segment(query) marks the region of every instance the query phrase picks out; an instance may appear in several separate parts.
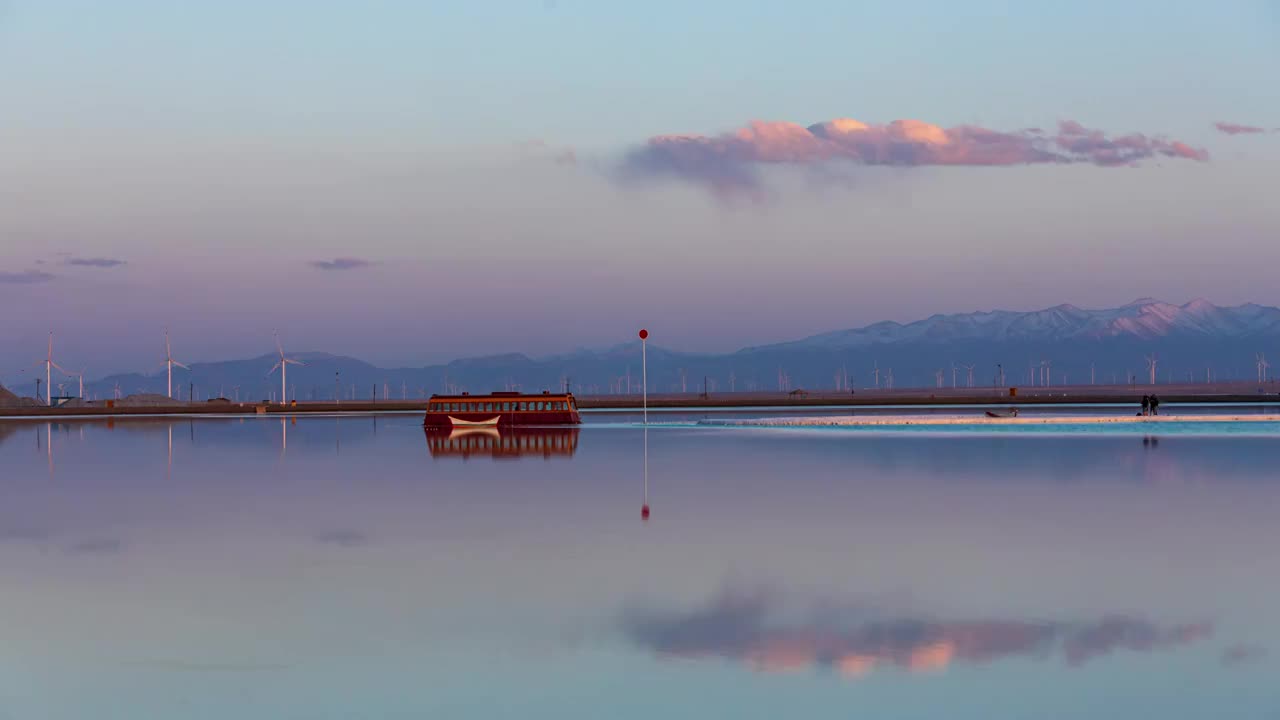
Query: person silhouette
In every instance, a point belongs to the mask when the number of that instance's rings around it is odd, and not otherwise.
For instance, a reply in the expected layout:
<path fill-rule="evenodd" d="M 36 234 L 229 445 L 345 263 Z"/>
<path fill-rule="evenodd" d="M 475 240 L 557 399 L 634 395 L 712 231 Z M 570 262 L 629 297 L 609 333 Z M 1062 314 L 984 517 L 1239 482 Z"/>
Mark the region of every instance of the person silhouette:
<path fill-rule="evenodd" d="M 1158 414 L 1159 399 L 1155 395 L 1151 395 L 1149 400 L 1150 408 L 1150 414 L 1154 416 Z"/>
<path fill-rule="evenodd" d="M 1150 396 L 1144 394 L 1141 399 L 1141 415 L 1146 417 L 1149 413 L 1150 405 Z"/>

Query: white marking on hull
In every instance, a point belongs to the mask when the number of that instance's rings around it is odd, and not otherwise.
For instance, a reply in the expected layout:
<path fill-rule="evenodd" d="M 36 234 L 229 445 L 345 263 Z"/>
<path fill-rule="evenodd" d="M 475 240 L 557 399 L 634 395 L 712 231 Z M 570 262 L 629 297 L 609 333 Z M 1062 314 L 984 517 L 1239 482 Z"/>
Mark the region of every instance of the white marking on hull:
<path fill-rule="evenodd" d="M 495 415 L 494 417 L 478 421 L 460 419 L 453 416 L 449 416 L 450 422 L 455 426 L 494 426 L 499 423 L 500 415 Z"/>

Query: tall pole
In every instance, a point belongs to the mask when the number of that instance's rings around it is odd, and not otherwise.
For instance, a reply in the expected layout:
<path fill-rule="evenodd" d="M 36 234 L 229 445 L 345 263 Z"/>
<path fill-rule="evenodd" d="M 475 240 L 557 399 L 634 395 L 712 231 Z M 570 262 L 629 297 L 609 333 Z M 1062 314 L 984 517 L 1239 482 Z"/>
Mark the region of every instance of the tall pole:
<path fill-rule="evenodd" d="M 646 329 L 639 330 L 639 337 L 642 342 L 642 396 L 643 418 L 644 425 L 647 426 L 647 341 L 648 333 Z"/>

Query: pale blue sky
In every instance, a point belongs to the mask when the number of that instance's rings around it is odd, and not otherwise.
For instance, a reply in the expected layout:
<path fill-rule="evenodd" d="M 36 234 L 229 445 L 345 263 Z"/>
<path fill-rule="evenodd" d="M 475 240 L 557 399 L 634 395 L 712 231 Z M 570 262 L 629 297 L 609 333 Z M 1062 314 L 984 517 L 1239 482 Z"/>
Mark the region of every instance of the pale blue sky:
<path fill-rule="evenodd" d="M 665 346 L 717 351 L 880 320 L 985 308 L 1115 304 L 1142 295 L 1280 304 L 1273 268 L 1280 264 L 1280 213 L 1271 197 L 1280 145 L 1277 133 L 1229 136 L 1213 130 L 1214 121 L 1280 127 L 1280 96 L 1268 89 L 1280 72 L 1280 5 L 1274 2 L 1204 3 L 900 3 L 246 2 L 0 0 L 0 280 L 8 342 L 0 351 L 0 369 L 33 360 L 50 328 L 66 337 L 66 354 L 111 369 L 149 364 L 160 327 L 177 327 L 190 357 L 236 356 L 269 349 L 271 329 L 280 326 L 294 347 L 352 353 L 382 363 L 411 364 L 484 352 L 551 352 L 624 340 L 643 322 Z M 909 117 L 942 126 L 975 125 L 1004 132 L 1074 120 L 1109 133 L 1165 136 L 1208 151 L 1210 161 L 1154 160 L 1131 169 L 1090 166 L 854 168 L 838 179 L 785 169 L 764 171 L 764 202 L 728 202 L 686 182 L 619 183 L 615 171 L 625 154 L 655 134 L 728 132 L 757 119 L 811 124 L 839 117 L 879 124 Z M 371 266 L 344 271 L 315 270 L 307 263 L 337 257 L 364 258 Z M 67 267 L 68 256 L 125 260 L 116 268 Z M 571 148 L 576 164 L 556 163 Z"/>

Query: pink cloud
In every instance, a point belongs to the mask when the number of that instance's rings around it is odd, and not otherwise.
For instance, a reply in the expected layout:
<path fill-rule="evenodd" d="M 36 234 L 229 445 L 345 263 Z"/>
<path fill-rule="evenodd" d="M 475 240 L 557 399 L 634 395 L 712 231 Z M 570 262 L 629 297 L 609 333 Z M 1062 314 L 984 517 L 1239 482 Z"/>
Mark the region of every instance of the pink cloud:
<path fill-rule="evenodd" d="M 756 189 L 759 168 L 768 165 L 811 166 L 840 161 L 868 165 L 908 166 L 1002 166 L 1036 164 L 1092 164 L 1102 166 L 1132 165 L 1145 160 L 1163 157 L 1207 161 L 1207 151 L 1161 137 L 1136 134 L 1113 136 L 1072 121 L 1063 121 L 1053 136 L 1037 128 L 1012 131 L 1001 131 L 970 125 L 947 128 L 916 120 L 897 120 L 881 126 L 844 118 L 805 126 L 783 121 L 753 121 L 735 132 L 716 135 L 664 135 L 654 137 L 625 156 L 623 176 L 644 178 L 669 176 L 705 184 L 720 192 Z"/>
<path fill-rule="evenodd" d="M 1259 134 L 1267 132 L 1265 128 L 1228 122 L 1218 122 L 1213 125 L 1221 132 L 1229 135 L 1250 134 Z"/>

